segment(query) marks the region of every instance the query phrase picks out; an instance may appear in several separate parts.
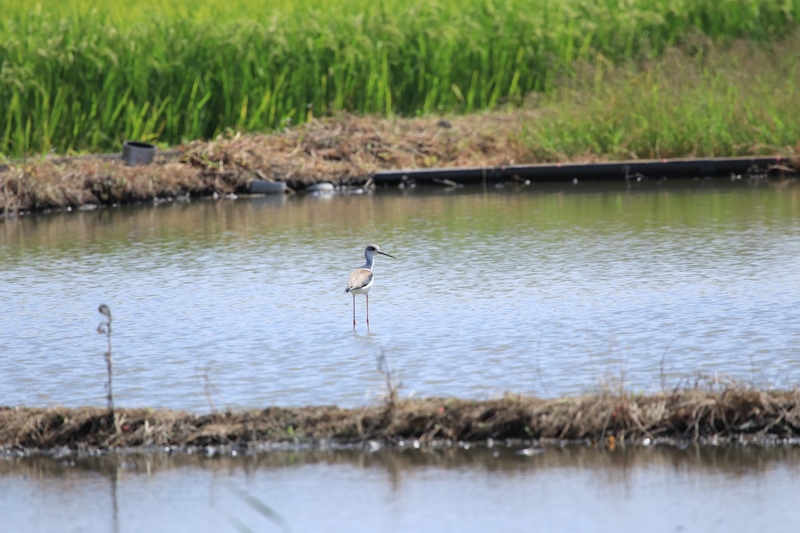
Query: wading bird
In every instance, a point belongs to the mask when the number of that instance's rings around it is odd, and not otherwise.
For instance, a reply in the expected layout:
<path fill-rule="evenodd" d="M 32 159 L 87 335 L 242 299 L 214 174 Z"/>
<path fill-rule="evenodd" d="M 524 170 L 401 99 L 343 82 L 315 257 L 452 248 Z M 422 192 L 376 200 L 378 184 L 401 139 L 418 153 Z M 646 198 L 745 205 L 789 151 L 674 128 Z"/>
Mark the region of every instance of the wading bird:
<path fill-rule="evenodd" d="M 368 294 L 373 282 L 374 277 L 372 270 L 374 262 L 375 254 L 379 254 L 394 258 L 393 256 L 380 250 L 379 246 L 375 244 L 367 246 L 364 253 L 366 260 L 365 265 L 352 271 L 347 282 L 347 287 L 344 292 L 353 294 L 353 327 L 355 330 L 356 324 L 356 319 L 355 300 L 356 294 L 364 294 L 366 297 L 366 320 L 368 330 L 369 328 L 369 299 Z"/>

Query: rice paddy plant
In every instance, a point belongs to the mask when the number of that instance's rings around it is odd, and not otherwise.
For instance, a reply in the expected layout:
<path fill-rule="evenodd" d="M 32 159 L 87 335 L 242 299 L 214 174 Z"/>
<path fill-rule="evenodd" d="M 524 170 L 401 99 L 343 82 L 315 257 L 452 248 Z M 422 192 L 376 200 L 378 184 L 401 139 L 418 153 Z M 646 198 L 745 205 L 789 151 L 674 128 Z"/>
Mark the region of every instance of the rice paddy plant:
<path fill-rule="evenodd" d="M 113 0 L 101 3 L 90 0 L 24 0 L 5 7 L 0 26 L 0 155 L 19 156 L 37 153 L 116 150 L 126 138 L 172 145 L 193 138 L 209 138 L 229 130 L 253 131 L 279 127 L 343 110 L 384 115 L 468 112 L 521 101 L 530 91 L 550 92 L 581 63 L 605 60 L 615 63 L 652 58 L 698 32 L 716 41 L 742 37 L 765 41 L 781 35 L 800 21 L 800 0 L 672 0 L 567 0 L 559 3 L 546 0 L 387 0 L 379 3 L 362 0 L 209 0 L 205 2 L 144 0 L 131 4 Z"/>

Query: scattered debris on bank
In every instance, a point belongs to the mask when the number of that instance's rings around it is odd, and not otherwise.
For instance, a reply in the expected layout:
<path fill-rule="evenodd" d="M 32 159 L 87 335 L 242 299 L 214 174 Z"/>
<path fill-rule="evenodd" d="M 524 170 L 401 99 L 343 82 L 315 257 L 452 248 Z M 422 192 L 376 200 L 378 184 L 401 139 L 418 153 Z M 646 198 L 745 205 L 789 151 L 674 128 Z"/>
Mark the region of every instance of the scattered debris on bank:
<path fill-rule="evenodd" d="M 518 140 L 525 114 L 495 113 L 450 119 L 383 119 L 350 115 L 315 121 L 273 134 L 231 135 L 208 142 L 194 141 L 165 154 L 157 155 L 152 165 L 126 166 L 120 156 L 114 155 L 35 159 L 6 166 L 0 173 L 0 210 L 7 213 L 58 208 L 132 203 L 187 196 L 219 196 L 248 192 L 251 180 L 283 181 L 291 188 L 303 188 L 310 184 L 329 182 L 339 186 L 364 184 L 374 172 L 386 169 L 502 165 L 520 162 L 524 152 Z"/>
<path fill-rule="evenodd" d="M 390 444 L 414 440 L 425 446 L 443 442 L 484 442 L 488 440 L 579 441 L 608 446 L 654 442 L 767 443 L 796 442 L 800 435 L 800 391 L 765 391 L 736 386 L 719 391 L 694 389 L 647 395 L 601 395 L 556 399 L 541 399 L 513 396 L 483 401 L 456 399 L 425 399 L 387 400 L 383 405 L 354 409 L 344 409 L 332 406 L 293 408 L 270 407 L 266 409 L 198 415 L 170 410 L 78 408 L 0 408 L 0 448 L 10 451 L 129 449 L 143 447 L 169 447 L 175 449 L 208 446 L 231 446 L 245 449 L 266 444 L 289 443 L 311 445 L 325 442 L 349 445 L 375 441 Z"/>
<path fill-rule="evenodd" d="M 282 182 L 290 189 L 303 189 L 311 184 L 329 183 L 339 187 L 369 186 L 371 176 L 381 172 L 419 169 L 493 169 L 541 163 L 524 141 L 526 125 L 535 120 L 535 110 L 516 110 L 455 117 L 446 120 L 438 118 L 387 119 L 346 115 L 311 122 L 273 134 L 231 134 L 209 142 L 195 141 L 156 156 L 152 164 L 127 167 L 119 154 L 68 158 L 44 157 L 0 166 L 0 213 L 11 214 L 62 208 L 82 208 L 206 196 L 220 197 L 249 192 L 251 183 Z M 791 175 L 800 163 L 791 159 L 780 159 L 777 170 Z M 581 163 L 603 161 L 593 155 L 570 162 Z"/>

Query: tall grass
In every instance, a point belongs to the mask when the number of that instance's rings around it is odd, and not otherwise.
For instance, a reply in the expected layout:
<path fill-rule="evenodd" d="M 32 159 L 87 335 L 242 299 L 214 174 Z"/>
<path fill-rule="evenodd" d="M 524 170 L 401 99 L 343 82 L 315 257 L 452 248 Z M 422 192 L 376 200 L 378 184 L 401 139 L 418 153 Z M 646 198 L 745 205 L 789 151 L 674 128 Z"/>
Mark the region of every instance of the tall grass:
<path fill-rule="evenodd" d="M 520 100 L 531 91 L 547 92 L 578 63 L 604 58 L 613 62 L 652 57 L 697 31 L 715 40 L 741 37 L 765 41 L 781 34 L 800 20 L 800 0 L 674 0 L 666 3 L 659 0 L 386 0 L 379 2 L 363 0 L 243 0 L 100 2 L 92 0 L 28 1 L 6 5 L 0 24 L 0 153 L 8 155 L 117 149 L 124 138 L 173 144 L 185 139 L 211 137 L 227 129 L 260 130 L 308 120 L 311 116 L 343 110 L 368 113 L 412 115 L 446 111 L 466 112 Z"/>
<path fill-rule="evenodd" d="M 586 65 L 557 88 L 536 100 L 535 105 L 539 111 L 536 120 L 529 123 L 522 134 L 534 160 L 570 160 L 588 155 L 621 159 L 699 156 L 726 156 L 783 153 L 794 153 L 800 146 L 800 75 L 797 60 L 800 56 L 800 33 L 794 33 L 793 37 L 779 44 L 759 49 L 742 43 L 723 51 L 704 46 L 702 54 L 672 49 L 664 58 L 646 65 L 597 63 Z"/>

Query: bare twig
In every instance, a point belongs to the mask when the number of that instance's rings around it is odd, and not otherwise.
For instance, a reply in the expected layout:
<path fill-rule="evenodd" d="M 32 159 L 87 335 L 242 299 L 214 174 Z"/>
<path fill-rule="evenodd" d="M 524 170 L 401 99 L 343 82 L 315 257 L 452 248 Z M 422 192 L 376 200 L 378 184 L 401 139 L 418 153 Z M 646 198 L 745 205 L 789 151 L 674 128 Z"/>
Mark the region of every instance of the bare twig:
<path fill-rule="evenodd" d="M 215 386 L 211 381 L 208 372 L 208 368 L 206 367 L 202 369 L 202 373 L 197 372 L 196 375 L 203 380 L 203 392 L 208 404 L 211 413 L 216 413 L 216 408 L 213 399 L 214 394 L 215 395 L 219 396 L 219 392 Z"/>
<path fill-rule="evenodd" d="M 672 344 L 673 343 L 669 343 L 665 349 L 660 360 L 660 375 L 661 391 L 664 392 L 666 388 L 665 375 L 665 363 L 667 354 Z"/>
<path fill-rule="evenodd" d="M 381 352 L 377 359 L 377 370 L 385 378 L 387 391 L 385 401 L 387 411 L 391 412 L 396 405 L 399 399 L 399 389 L 401 385 L 400 383 L 396 383 L 393 377 L 392 372 L 389 366 L 388 361 L 383 350 Z"/>
<path fill-rule="evenodd" d="M 112 414 L 114 411 L 114 407 L 112 387 L 112 364 L 113 366 L 111 337 L 112 329 L 112 317 L 110 309 L 107 305 L 101 304 L 97 310 L 107 319 L 100 322 L 97 328 L 98 333 L 107 335 L 107 350 L 104 355 L 107 365 L 107 385 L 106 383 L 108 409 Z"/>

